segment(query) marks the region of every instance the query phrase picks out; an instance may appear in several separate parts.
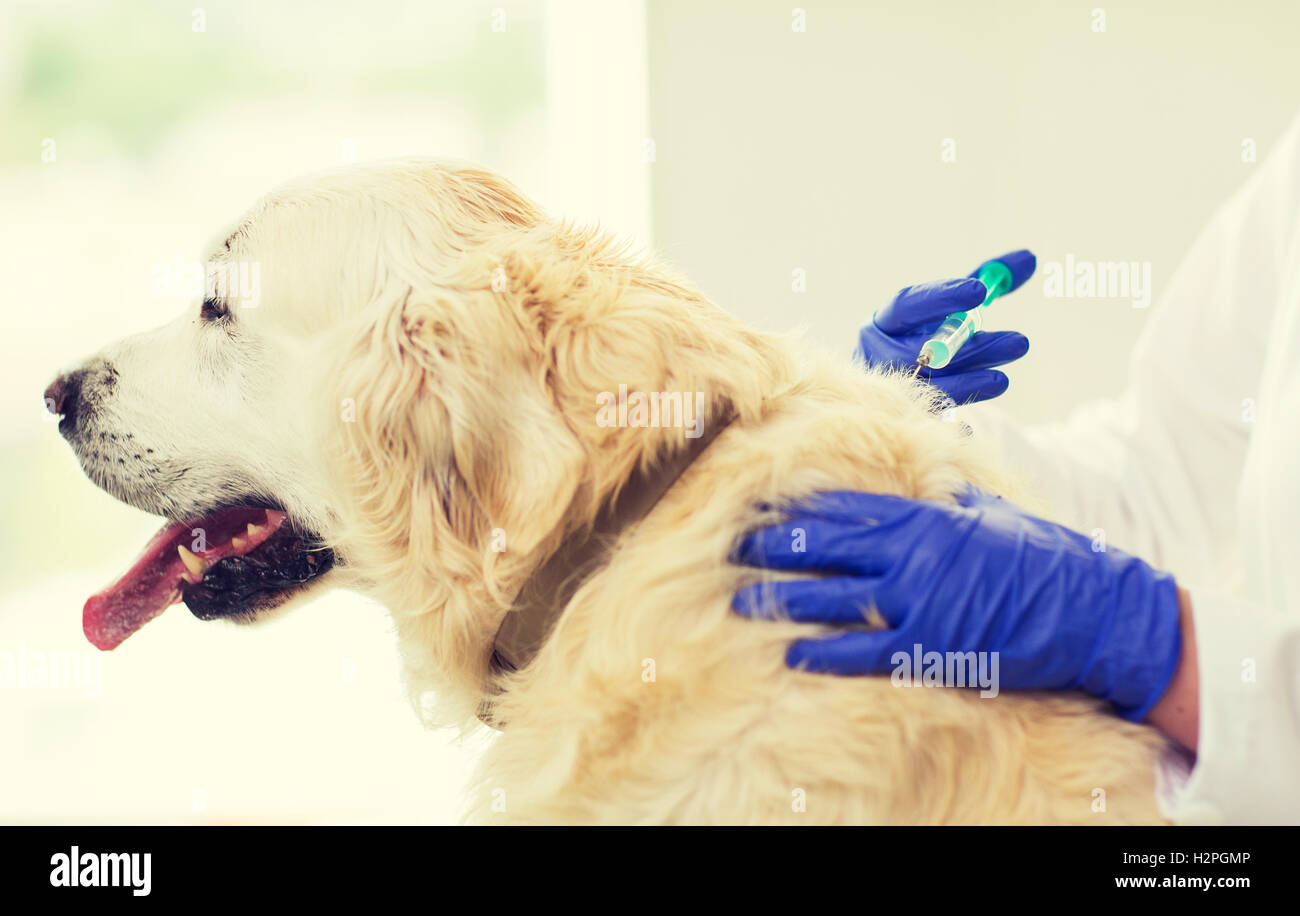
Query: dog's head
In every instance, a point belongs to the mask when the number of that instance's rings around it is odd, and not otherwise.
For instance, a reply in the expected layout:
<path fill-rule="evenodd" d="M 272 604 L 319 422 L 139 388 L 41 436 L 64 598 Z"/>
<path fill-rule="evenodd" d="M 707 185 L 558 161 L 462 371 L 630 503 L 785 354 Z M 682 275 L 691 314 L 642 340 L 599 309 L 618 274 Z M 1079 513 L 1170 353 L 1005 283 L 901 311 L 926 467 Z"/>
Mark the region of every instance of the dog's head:
<path fill-rule="evenodd" d="M 115 342 L 54 380 L 45 392 L 46 408 L 62 416 L 59 427 L 90 479 L 117 498 L 169 520 L 127 575 L 86 604 L 86 635 L 100 648 L 112 648 L 170 604 L 183 600 L 197 616 L 245 619 L 300 592 L 336 564 L 332 533 L 345 510 L 325 462 L 344 425 L 395 408 L 384 392 L 374 392 L 375 401 L 337 402 L 331 376 L 364 324 L 376 315 L 398 316 L 415 290 L 426 290 L 470 251 L 496 235 L 540 224 L 541 213 L 504 181 L 479 169 L 433 163 L 412 163 L 346 171 L 284 189 L 258 204 L 208 256 L 203 300 L 162 328 Z"/>
<path fill-rule="evenodd" d="M 768 383 L 787 376 L 783 352 L 650 262 L 631 256 L 600 233 L 552 222 L 501 178 L 476 168 L 419 163 L 355 169 L 280 191 L 259 204 L 212 253 L 210 293 L 166 327 L 114 343 L 50 384 L 45 400 L 89 477 L 113 496 L 168 520 L 127 574 L 85 604 L 84 629 L 95 646 L 113 648 L 167 607 L 182 601 L 200 618 L 248 619 L 309 592 L 324 579 L 361 587 L 392 611 L 413 693 L 435 687 L 448 719 L 464 719 L 485 686 L 493 635 L 519 589 L 566 537 L 585 528 L 636 472 L 685 445 L 724 409 L 754 418 L 762 410 Z M 622 390 L 679 394 L 690 416 L 676 426 L 614 422 L 601 413 Z"/>
<path fill-rule="evenodd" d="M 470 167 L 415 163 L 349 170 L 280 191 L 259 204 L 211 254 L 209 295 L 163 328 L 114 343 L 50 384 L 45 400 L 89 477 L 116 498 L 169 520 L 126 576 L 86 603 L 83 624 L 93 644 L 111 649 L 169 605 L 183 600 L 198 617 L 246 619 L 304 592 L 333 568 L 361 584 L 393 610 L 410 671 L 420 683 L 478 684 L 496 626 L 525 577 L 565 534 L 587 523 L 637 467 L 683 444 L 683 428 L 627 429 L 599 421 L 601 397 L 619 391 L 708 393 L 707 414 L 722 399 L 742 408 L 762 396 L 752 379 L 779 375 L 756 336 L 658 268 L 627 255 L 600 235 L 554 223 L 498 176 Z"/>

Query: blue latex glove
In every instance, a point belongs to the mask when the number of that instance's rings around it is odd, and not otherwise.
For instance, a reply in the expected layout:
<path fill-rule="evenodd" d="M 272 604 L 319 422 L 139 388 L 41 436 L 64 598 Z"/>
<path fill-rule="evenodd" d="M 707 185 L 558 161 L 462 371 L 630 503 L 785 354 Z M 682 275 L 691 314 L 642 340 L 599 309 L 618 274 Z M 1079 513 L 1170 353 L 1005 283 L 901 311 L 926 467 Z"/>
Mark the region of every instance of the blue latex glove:
<path fill-rule="evenodd" d="M 739 563 L 785 571 L 822 573 L 827 576 L 748 586 L 736 594 L 732 607 L 742 615 L 836 625 L 863 625 L 866 610 L 874 605 L 891 628 L 793 642 L 786 663 L 795 668 L 840 674 L 889 673 L 895 652 L 911 654 L 916 643 L 926 652 L 997 652 L 1001 687 L 1079 689 L 1112 702 L 1127 719 L 1140 721 L 1165 692 L 1180 659 L 1179 601 L 1174 578 L 1115 548 L 1096 553 L 1084 535 L 1027 514 L 1013 504 L 971 488 L 956 505 L 853 492 L 826 493 L 792 510 L 790 521 L 747 534 L 736 551 Z M 802 543 L 792 537 L 794 529 L 803 529 Z"/>
<path fill-rule="evenodd" d="M 939 281 L 905 288 L 862 329 L 856 354 L 868 364 L 912 370 L 921 347 L 948 314 L 979 307 L 987 290 L 977 278 L 978 268 L 969 278 Z M 1023 334 L 1010 331 L 976 332 L 958 352 L 949 365 L 939 370 L 922 370 L 920 377 L 941 389 L 958 404 L 995 398 L 1007 389 L 1009 381 L 1006 375 L 994 368 L 1018 359 L 1028 351 L 1029 341 Z M 1020 287 L 1034 272 L 1037 260 L 1030 251 L 1023 250 L 996 257 L 1012 270 L 1011 292 Z"/>

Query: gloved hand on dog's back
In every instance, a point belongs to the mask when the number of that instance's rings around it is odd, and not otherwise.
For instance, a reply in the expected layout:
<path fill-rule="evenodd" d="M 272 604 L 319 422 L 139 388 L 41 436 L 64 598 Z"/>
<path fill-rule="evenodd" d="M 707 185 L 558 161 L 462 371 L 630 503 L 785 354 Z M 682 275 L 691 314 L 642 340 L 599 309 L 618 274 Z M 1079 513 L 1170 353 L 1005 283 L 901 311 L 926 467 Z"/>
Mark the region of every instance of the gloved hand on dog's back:
<path fill-rule="evenodd" d="M 890 673 L 897 666 L 896 653 L 912 657 L 914 652 L 997 652 L 1000 687 L 1079 689 L 1111 702 L 1129 720 L 1141 721 L 1166 691 L 1181 655 L 1180 599 L 1173 577 L 1114 547 L 1098 551 L 1084 535 L 1030 515 L 1009 502 L 970 487 L 952 504 L 856 492 L 828 492 L 792 509 L 786 522 L 745 535 L 732 559 L 740 563 L 788 572 L 821 574 L 825 576 L 748 586 L 734 595 L 733 608 L 742 616 L 856 627 L 845 634 L 793 642 L 786 657 L 789 667 L 838 674 Z M 876 608 L 889 629 L 865 630 L 867 609 Z"/>
<path fill-rule="evenodd" d="M 979 268 L 967 278 L 944 280 L 904 288 L 861 330 L 856 355 L 870 366 L 888 366 L 912 371 L 920 348 L 948 314 L 980 307 L 986 292 L 984 284 L 976 278 Z M 1007 389 L 1009 382 L 1006 374 L 996 369 L 1025 355 L 1030 343 L 1024 335 L 1013 331 L 976 332 L 944 369 L 922 370 L 919 376 L 942 390 L 958 404 L 989 399 L 998 396 Z M 1020 250 L 995 258 L 1008 266 L 1012 276 L 1011 292 L 1022 285 L 1035 272 L 1036 260 L 1030 251 Z"/>

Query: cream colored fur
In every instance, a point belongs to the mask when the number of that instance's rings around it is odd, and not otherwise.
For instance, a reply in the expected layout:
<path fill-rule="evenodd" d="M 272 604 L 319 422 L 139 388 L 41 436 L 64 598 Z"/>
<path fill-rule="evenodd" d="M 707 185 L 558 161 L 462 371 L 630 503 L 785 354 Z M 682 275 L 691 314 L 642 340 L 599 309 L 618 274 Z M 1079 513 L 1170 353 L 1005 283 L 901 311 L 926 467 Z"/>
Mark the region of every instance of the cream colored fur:
<path fill-rule="evenodd" d="M 737 417 L 642 522 L 622 535 L 609 563 L 580 588 L 536 662 L 504 680 L 497 713 L 507 725 L 486 756 L 469 802 L 474 820 L 495 823 L 1157 823 L 1152 765 L 1162 742 L 1151 729 L 1122 721 L 1083 696 L 1013 693 L 982 700 L 975 691 L 892 686 L 888 678 L 841 678 L 790 671 L 782 662 L 787 643 L 810 632 L 794 624 L 742 620 L 728 609 L 734 590 L 766 574 L 728 564 L 727 554 L 742 531 L 772 518 L 758 504 L 780 506 L 824 488 L 851 488 L 945 500 L 967 482 L 1008 493 L 1008 483 L 961 426 L 933 414 L 930 388 L 808 352 L 792 341 L 754 332 L 655 263 L 631 257 L 601 235 L 550 221 L 501 178 L 469 168 L 416 163 L 293 191 L 279 220 L 341 220 L 339 212 L 372 214 L 355 226 L 341 301 L 324 310 L 328 334 L 317 433 L 331 503 L 317 521 L 360 580 L 391 608 L 413 694 L 438 697 L 437 721 L 465 725 L 493 685 L 487 665 L 493 636 L 517 591 L 564 539 L 584 530 L 634 471 L 685 445 L 681 429 L 608 428 L 595 422 L 599 391 L 704 391 L 713 423 L 729 409 Z M 356 419 L 339 420 L 343 402 L 356 404 Z"/>

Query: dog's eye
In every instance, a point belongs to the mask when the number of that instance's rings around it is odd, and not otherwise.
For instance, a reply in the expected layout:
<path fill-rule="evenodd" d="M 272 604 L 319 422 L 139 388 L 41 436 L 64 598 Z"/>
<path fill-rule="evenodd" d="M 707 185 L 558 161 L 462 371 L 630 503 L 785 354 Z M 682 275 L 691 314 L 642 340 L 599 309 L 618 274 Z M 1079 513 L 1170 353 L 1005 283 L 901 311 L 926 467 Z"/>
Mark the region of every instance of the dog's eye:
<path fill-rule="evenodd" d="M 212 299 L 205 299 L 201 306 L 200 317 L 203 322 L 208 323 L 216 322 L 224 319 L 229 316 L 229 310 L 226 304 L 220 300 Z"/>

